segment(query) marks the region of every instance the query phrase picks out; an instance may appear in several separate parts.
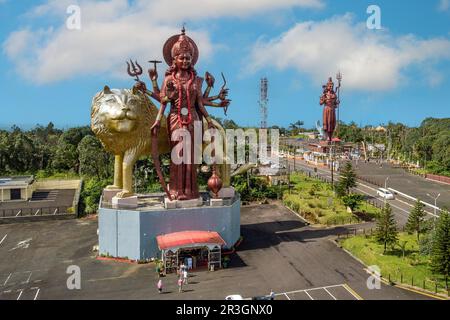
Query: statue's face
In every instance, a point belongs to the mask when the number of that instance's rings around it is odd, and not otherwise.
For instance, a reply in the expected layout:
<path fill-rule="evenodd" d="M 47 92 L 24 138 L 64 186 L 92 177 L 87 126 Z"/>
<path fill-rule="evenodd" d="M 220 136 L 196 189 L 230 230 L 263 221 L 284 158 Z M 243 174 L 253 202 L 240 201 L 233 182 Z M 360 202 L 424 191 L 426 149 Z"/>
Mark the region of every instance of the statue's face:
<path fill-rule="evenodd" d="M 181 70 L 187 70 L 189 69 L 191 65 L 192 59 L 191 55 L 188 53 L 181 53 L 183 54 L 179 54 L 175 59 L 175 62 L 178 69 Z"/>
<path fill-rule="evenodd" d="M 113 89 L 111 94 L 105 94 L 101 101 L 99 112 L 99 116 L 111 132 L 131 132 L 136 128 L 137 122 L 137 101 L 132 94 L 125 91 L 121 92 Z"/>

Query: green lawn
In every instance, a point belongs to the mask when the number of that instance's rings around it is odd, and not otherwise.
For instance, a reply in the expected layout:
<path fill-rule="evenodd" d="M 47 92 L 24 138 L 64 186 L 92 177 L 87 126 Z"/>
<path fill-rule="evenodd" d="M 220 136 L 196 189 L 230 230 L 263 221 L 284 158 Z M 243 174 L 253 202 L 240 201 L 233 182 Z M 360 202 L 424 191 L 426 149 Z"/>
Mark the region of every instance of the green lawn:
<path fill-rule="evenodd" d="M 435 283 L 438 282 L 438 290 L 445 293 L 445 280 L 441 277 L 433 273 L 429 267 L 429 256 L 420 255 L 416 234 L 399 233 L 399 242 L 407 241 L 405 248 L 405 255 L 403 258 L 403 253 L 399 246 L 389 249 L 383 255 L 384 245 L 376 242 L 373 236 L 365 235 L 361 235 L 339 240 L 342 247 L 349 251 L 364 262 L 367 266 L 376 265 L 380 268 L 383 278 L 388 279 L 390 274 L 391 281 L 400 283 L 401 279 L 406 284 L 413 284 L 418 287 L 423 288 L 425 279 L 425 288 L 431 291 L 435 291 Z"/>
<path fill-rule="evenodd" d="M 346 208 L 340 199 L 334 196 L 330 184 L 317 179 L 309 177 L 301 173 L 295 173 L 291 175 L 291 182 L 293 186 L 291 193 L 285 192 L 283 199 L 284 204 L 293 210 L 297 212 L 306 219 L 312 223 L 326 225 L 337 225 L 361 222 L 361 220 L 357 215 L 347 212 Z M 356 211 L 355 213 L 366 216 L 368 218 L 375 217 L 380 210 L 364 202 Z"/>

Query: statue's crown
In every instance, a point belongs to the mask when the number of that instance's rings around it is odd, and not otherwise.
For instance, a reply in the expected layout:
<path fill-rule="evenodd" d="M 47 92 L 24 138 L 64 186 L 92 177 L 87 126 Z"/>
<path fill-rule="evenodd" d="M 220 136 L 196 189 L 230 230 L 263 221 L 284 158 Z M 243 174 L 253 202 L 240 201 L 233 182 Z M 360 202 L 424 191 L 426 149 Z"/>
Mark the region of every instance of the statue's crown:
<path fill-rule="evenodd" d="M 194 48 L 185 34 L 185 29 L 183 25 L 183 28 L 177 42 L 173 45 L 171 52 L 172 58 L 184 53 L 188 53 L 192 56 L 194 53 Z"/>

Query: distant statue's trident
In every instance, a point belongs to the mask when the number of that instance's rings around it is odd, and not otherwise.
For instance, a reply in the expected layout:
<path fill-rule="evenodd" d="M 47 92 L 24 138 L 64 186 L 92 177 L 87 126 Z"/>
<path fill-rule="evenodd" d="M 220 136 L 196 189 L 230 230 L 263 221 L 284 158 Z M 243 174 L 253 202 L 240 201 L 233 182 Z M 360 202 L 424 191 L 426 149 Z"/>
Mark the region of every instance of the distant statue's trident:
<path fill-rule="evenodd" d="M 127 71 L 130 76 L 135 78 L 134 80 L 138 82 L 140 81 L 139 76 L 142 75 L 143 71 L 142 67 L 139 65 L 137 61 L 133 62 L 130 58 L 130 62 L 127 62 Z"/>
<path fill-rule="evenodd" d="M 338 79 L 338 85 L 336 89 L 337 93 L 337 99 L 340 103 L 339 97 L 340 95 L 340 91 L 341 85 L 342 75 L 340 71 L 339 70 L 336 76 L 337 81 Z M 339 120 L 340 122 L 339 115 L 340 108 L 338 104 L 337 113 L 337 127 L 336 129 L 338 137 L 339 135 Z"/>

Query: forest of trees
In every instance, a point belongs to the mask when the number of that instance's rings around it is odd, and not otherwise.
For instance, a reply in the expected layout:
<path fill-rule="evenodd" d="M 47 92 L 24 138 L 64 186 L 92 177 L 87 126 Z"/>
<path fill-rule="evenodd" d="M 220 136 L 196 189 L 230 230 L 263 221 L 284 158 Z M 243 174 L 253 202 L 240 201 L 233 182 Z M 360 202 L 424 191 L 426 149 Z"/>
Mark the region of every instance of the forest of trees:
<path fill-rule="evenodd" d="M 408 127 L 401 123 L 394 123 L 390 122 L 385 126 L 386 132 L 373 130 L 373 127 L 359 127 L 353 122 L 346 124 L 341 122 L 339 126 L 339 136 L 343 141 L 354 142 L 379 143 L 387 146 L 387 151 L 391 158 L 402 160 L 406 162 L 419 162 L 420 166 L 426 169 L 428 172 L 443 175 L 450 176 L 450 118 L 434 119 L 436 118 L 426 118 L 419 127 Z"/>
<path fill-rule="evenodd" d="M 84 181 L 81 206 L 85 212 L 95 212 L 99 195 L 103 187 L 112 182 L 113 170 L 113 156 L 103 150 L 100 142 L 93 134 L 89 126 L 70 128 L 66 130 L 58 129 L 50 122 L 47 126 L 38 125 L 34 128 L 26 131 L 14 126 L 9 130 L 0 130 L 0 176 L 32 174 L 38 178 L 55 177 L 82 177 Z M 407 161 L 419 161 L 429 172 L 450 176 L 450 118 L 440 119 L 426 118 L 418 128 L 408 127 L 400 123 L 388 123 L 386 132 L 377 132 L 367 127 L 362 128 L 353 123 L 348 124 L 340 123 L 339 134 L 344 141 L 387 144 L 391 157 L 403 159 Z M 157 177 L 151 159 L 144 157 L 136 163 L 134 172 L 136 192 L 146 192 L 160 190 Z M 226 120 L 215 118 L 227 129 L 239 128 L 233 120 Z M 168 171 L 169 158 L 162 158 L 163 170 Z M 200 184 L 206 183 L 207 177 L 200 174 Z M 277 127 L 287 133 L 289 130 Z"/>

